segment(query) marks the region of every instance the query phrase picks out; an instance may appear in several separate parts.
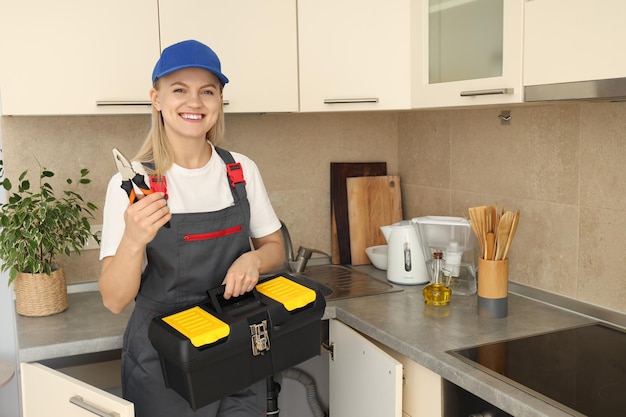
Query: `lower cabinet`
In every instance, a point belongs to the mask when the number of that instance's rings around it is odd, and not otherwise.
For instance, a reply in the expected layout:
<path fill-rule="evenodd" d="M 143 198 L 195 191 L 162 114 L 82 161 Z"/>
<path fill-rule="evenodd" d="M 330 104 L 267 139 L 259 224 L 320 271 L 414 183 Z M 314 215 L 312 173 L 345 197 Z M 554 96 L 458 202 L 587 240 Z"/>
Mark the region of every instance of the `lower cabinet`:
<path fill-rule="evenodd" d="M 333 319 L 328 321 L 328 342 L 332 348 L 318 358 L 311 358 L 311 367 L 324 367 L 328 360 L 328 374 L 313 375 L 323 403 L 327 396 L 330 415 L 345 417 L 442 417 L 442 381 L 440 376 L 390 348 L 372 340 L 338 320 Z M 79 417 L 127 417 L 134 416 L 134 404 L 121 398 L 119 359 L 112 360 L 119 352 L 106 352 L 96 358 L 64 358 L 34 363 L 21 363 L 20 372 L 23 417 L 46 417 L 50 416 Z M 295 401 L 294 392 L 281 392 L 280 399 L 294 401 L 290 406 L 301 416 L 307 407 L 304 389 L 301 390 L 301 401 Z"/>
<path fill-rule="evenodd" d="M 442 378 L 437 374 L 413 361 L 407 357 L 385 346 L 380 347 L 403 365 L 403 386 L 402 391 L 403 417 L 438 417 L 442 416 L 443 397 L 442 396 Z"/>
<path fill-rule="evenodd" d="M 119 382 L 119 364 L 109 363 L 74 366 L 57 370 L 40 363 L 22 363 L 20 367 L 21 375 L 22 417 L 46 417 L 53 416 L 76 417 L 92 417 L 96 415 L 104 417 L 129 417 L 134 416 L 134 405 L 109 391 L 115 392 L 117 388 L 110 381 L 116 378 Z M 109 389 L 106 391 L 97 386 Z M 115 375 L 115 366 L 118 370 Z"/>
<path fill-rule="evenodd" d="M 329 320 L 329 342 L 332 347 L 331 359 L 329 366 L 329 414 L 334 416 L 351 417 L 364 417 L 373 416 L 400 417 L 402 404 L 402 365 L 359 333 L 337 320 Z"/>
<path fill-rule="evenodd" d="M 329 320 L 329 343 L 332 347 L 329 369 L 329 407 L 331 415 L 346 417 L 356 416 L 363 417 L 371 416 L 406 417 L 441 417 L 442 399 L 441 391 L 442 381 L 440 376 L 390 348 L 370 339 L 337 320 Z"/>

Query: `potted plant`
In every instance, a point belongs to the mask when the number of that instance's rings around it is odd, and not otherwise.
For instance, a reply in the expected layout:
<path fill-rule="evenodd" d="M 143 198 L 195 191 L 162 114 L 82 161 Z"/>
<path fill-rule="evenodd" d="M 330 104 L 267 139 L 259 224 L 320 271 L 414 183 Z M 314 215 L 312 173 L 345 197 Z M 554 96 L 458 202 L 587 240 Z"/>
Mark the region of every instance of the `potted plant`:
<path fill-rule="evenodd" d="M 13 191 L 13 185 L 7 177 L 1 183 L 8 194 L 8 201 L 0 206 L 0 258 L 3 262 L 0 271 L 9 271 L 8 284 L 14 283 L 16 298 L 16 309 L 19 314 L 29 316 L 46 316 L 64 311 L 68 307 L 65 269 L 54 261 L 58 254 L 70 255 L 72 249 L 79 255 L 81 249 L 90 237 L 97 237 L 91 233 L 89 220 L 94 218 L 93 211 L 97 208 L 93 203 L 85 201 L 76 191 L 77 187 L 90 183 L 89 169 L 81 169 L 79 180 L 66 179 L 67 187 L 58 196 L 49 180 L 55 174 L 40 165 L 39 180 L 38 187 L 31 188 L 31 184 L 27 177 L 27 171 L 22 172 L 18 180 L 17 191 Z M 4 176 L 3 160 L 0 160 L 0 178 Z"/>

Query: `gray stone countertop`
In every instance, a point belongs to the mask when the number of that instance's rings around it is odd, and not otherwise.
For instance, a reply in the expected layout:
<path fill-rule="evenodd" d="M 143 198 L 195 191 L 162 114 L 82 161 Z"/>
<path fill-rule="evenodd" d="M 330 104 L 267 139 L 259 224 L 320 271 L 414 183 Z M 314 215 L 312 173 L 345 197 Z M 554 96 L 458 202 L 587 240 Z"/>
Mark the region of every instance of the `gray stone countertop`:
<path fill-rule="evenodd" d="M 498 379 L 483 371 L 474 367 L 451 355 L 446 351 L 498 341 L 517 338 L 577 326 L 596 321 L 589 317 L 510 293 L 508 304 L 508 317 L 501 319 L 484 319 L 477 315 L 477 296 L 453 296 L 448 307 L 425 306 L 422 294 L 423 285 L 403 287 L 403 292 L 370 297 L 349 299 L 338 302 L 335 311 L 335 318 L 375 340 L 390 347 L 452 382 L 517 417 L 536 416 L 562 417 L 571 415 L 560 410 L 542 400 Z M 384 273 L 367 271 L 372 275 L 385 277 Z"/>
<path fill-rule="evenodd" d="M 18 338 L 19 362 L 29 362 L 120 349 L 122 345 L 122 337 L 133 307 L 129 305 L 120 315 L 113 314 L 104 307 L 99 292 L 95 291 L 68 294 L 69 309 L 61 313 L 45 317 L 25 317 L 17 314 L 16 325 Z"/>
<path fill-rule="evenodd" d="M 336 318 L 369 337 L 399 352 L 443 377 L 517 417 L 534 416 L 548 416 L 561 417 L 569 415 L 543 401 L 520 390 L 450 355 L 447 351 L 502 340 L 522 337 L 580 325 L 595 321 L 590 317 L 514 294 L 509 294 L 508 317 L 501 319 L 485 319 L 477 316 L 477 296 L 453 296 L 449 306 L 443 307 L 425 306 L 421 292 L 423 285 L 402 287 L 402 292 L 333 301 L 328 302 L 323 319 Z M 69 293 L 69 309 L 57 315 L 39 318 L 18 317 L 17 325 L 20 362 L 28 362 L 112 350 L 121 348 L 123 334 L 132 306 L 128 307 L 118 316 L 103 308 L 99 292 Z M 385 273 L 370 267 L 356 267 L 380 279 L 385 279 Z"/>

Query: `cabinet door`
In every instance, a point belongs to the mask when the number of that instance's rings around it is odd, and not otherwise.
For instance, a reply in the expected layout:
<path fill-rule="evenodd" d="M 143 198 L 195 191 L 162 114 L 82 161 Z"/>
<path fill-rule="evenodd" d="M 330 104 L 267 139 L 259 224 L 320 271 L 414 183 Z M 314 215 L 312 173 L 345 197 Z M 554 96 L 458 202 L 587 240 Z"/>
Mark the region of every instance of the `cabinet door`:
<path fill-rule="evenodd" d="M 223 73 L 230 79 L 223 92 L 226 112 L 292 112 L 298 110 L 298 93 L 296 0 L 231 0 L 227 1 L 205 0 L 188 0 L 183 3 L 177 0 L 159 0 L 161 43 L 162 48 L 186 39 L 196 39 L 210 46 L 219 55 Z"/>
<path fill-rule="evenodd" d="M 146 113 L 150 111 L 149 100 L 150 78 L 153 67 L 159 55 L 157 6 L 153 0 L 110 0 L 106 1 L 86 0 L 68 0 L 61 2 L 42 0 L 21 1 L 3 1 L 0 5 L 0 54 L 2 61 L 0 68 L 0 91 L 3 115 L 95 114 L 108 113 Z"/>
<path fill-rule="evenodd" d="M 381 349 L 400 362 L 403 366 L 403 411 L 405 416 L 414 417 L 421 417 L 442 416 L 442 380 L 439 375 L 420 365 L 400 353 L 393 350 L 386 346 L 376 343 Z"/>
<path fill-rule="evenodd" d="M 134 416 L 134 404 L 59 372 L 37 363 L 21 363 L 21 370 L 22 409 L 23 417 L 44 417 L 53 416 L 76 417 L 89 417 L 94 415 L 128 417 Z"/>
<path fill-rule="evenodd" d="M 624 45 L 626 45 L 626 27 L 623 22 L 626 11 L 626 3 L 622 0 L 527 0 L 525 8 L 524 59 L 524 85 L 534 85 L 626 77 L 626 60 L 624 56 Z"/>
<path fill-rule="evenodd" d="M 300 110 L 306 112 L 359 110 L 410 109 L 410 0 L 298 0 L 298 30 L 300 81 Z"/>
<path fill-rule="evenodd" d="M 390 417 L 400 417 L 402 413 L 402 365 L 371 342 L 351 328 L 336 320 L 329 320 L 329 340 L 333 347 L 329 369 L 329 413 L 336 416 L 349 417 L 377 417 L 381 416 Z"/>
<path fill-rule="evenodd" d="M 481 105 L 521 102 L 523 98 L 522 83 L 522 53 L 523 7 L 522 0 L 480 0 L 468 1 L 416 0 L 412 11 L 414 24 L 412 28 L 413 34 L 413 108 Z"/>

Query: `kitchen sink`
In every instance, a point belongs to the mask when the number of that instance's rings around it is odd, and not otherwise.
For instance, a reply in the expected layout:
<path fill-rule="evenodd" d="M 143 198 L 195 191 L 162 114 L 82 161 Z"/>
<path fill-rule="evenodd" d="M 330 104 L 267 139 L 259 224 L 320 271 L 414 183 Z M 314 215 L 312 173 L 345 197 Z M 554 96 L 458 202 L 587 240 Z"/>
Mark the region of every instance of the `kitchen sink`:
<path fill-rule="evenodd" d="M 382 294 L 402 291 L 402 289 L 394 286 L 386 282 L 376 279 L 365 273 L 341 265 L 328 264 L 324 265 L 315 265 L 307 266 L 305 270 L 301 275 L 322 285 L 321 289 L 327 300 L 335 300 L 359 297 Z"/>

